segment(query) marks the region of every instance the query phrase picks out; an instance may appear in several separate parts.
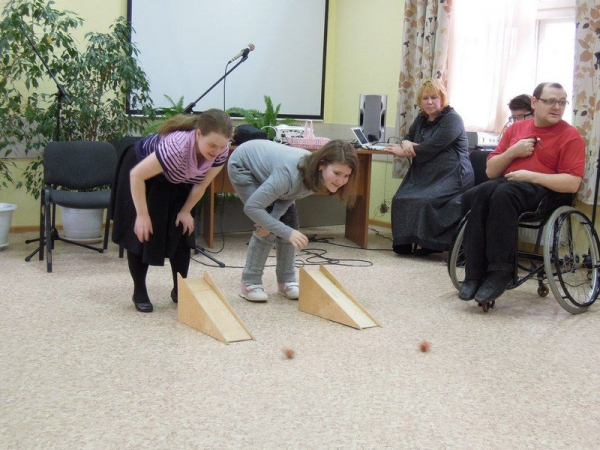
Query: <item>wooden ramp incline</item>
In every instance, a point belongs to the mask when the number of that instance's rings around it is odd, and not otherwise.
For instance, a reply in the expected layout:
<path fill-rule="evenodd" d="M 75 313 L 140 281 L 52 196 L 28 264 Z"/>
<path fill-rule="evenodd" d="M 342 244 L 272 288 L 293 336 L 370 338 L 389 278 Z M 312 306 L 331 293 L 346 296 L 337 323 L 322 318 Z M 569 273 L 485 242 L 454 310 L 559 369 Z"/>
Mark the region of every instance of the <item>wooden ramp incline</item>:
<path fill-rule="evenodd" d="M 300 296 L 298 302 L 298 310 L 358 329 L 377 327 L 381 327 L 380 323 L 370 315 L 366 309 L 357 301 L 355 297 L 346 290 L 324 266 L 320 266 L 319 271 L 310 271 L 300 268 Z"/>
<path fill-rule="evenodd" d="M 205 271 L 203 278 L 193 279 L 188 278 L 184 279 L 178 274 L 178 320 L 224 343 L 236 342 L 254 339 L 220 290 L 216 286 Z"/>

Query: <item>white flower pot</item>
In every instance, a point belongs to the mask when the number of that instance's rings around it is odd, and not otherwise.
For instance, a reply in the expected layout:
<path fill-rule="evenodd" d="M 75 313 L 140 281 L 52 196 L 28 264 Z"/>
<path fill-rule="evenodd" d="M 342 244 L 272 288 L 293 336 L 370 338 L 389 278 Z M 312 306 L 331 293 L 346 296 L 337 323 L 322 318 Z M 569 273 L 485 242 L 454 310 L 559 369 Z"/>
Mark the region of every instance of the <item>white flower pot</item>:
<path fill-rule="evenodd" d="M 0 250 L 6 248 L 9 244 L 9 234 L 11 223 L 13 211 L 17 209 L 17 205 L 6 203 L 0 203 Z"/>
<path fill-rule="evenodd" d="M 104 209 L 80 209 L 61 207 L 62 220 L 63 226 L 63 231 L 62 235 L 67 239 L 77 242 L 87 244 L 101 242 L 103 238 L 102 233 L 102 229 Z"/>

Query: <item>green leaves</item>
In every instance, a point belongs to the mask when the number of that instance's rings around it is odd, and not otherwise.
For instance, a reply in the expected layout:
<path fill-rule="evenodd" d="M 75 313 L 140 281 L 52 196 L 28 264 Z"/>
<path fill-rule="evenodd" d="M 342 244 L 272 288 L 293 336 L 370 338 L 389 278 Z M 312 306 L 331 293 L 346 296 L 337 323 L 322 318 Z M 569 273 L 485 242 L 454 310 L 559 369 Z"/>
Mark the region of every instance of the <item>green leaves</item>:
<path fill-rule="evenodd" d="M 74 29 L 83 24 L 83 20 L 70 11 L 58 11 L 53 0 L 14 0 L 4 7 L 0 22 L 0 176 L 12 183 L 10 175 L 11 165 L 5 158 L 18 149 L 27 156 L 32 151 L 42 149 L 46 143 L 54 139 L 57 110 L 57 90 L 41 61 L 32 48 L 28 38 L 33 40 L 41 56 L 68 94 L 73 103 L 62 102 L 61 140 L 100 140 L 109 141 L 126 135 L 142 132 L 146 120 L 127 114 L 127 100 L 132 109 L 149 113 L 154 117 L 149 91 L 149 81 L 137 61 L 138 49 L 128 40 L 132 29 L 125 18 L 119 18 L 107 33 L 90 32 L 86 34 L 86 49 L 79 49 L 72 37 Z M 42 159 L 27 166 L 24 173 L 25 185 L 29 193 L 38 197 L 42 179 Z"/>
<path fill-rule="evenodd" d="M 142 134 L 145 135 L 156 133 L 157 128 L 168 119 L 176 115 L 183 113 L 184 109 L 184 98 L 185 97 L 181 96 L 176 103 L 169 95 L 164 94 L 164 97 L 170 102 L 171 106 L 163 108 L 157 111 L 153 111 L 154 115 L 158 114 L 162 114 L 162 118 L 160 120 L 156 120 L 152 122 L 143 130 Z"/>
<path fill-rule="evenodd" d="M 228 114 L 233 115 L 237 115 L 243 117 L 245 122 L 257 128 L 262 129 L 267 133 L 269 139 L 273 139 L 275 135 L 273 128 L 280 123 L 291 125 L 295 122 L 291 119 L 278 120 L 278 115 L 280 110 L 281 104 L 278 104 L 275 108 L 272 100 L 269 95 L 264 95 L 264 99 L 266 107 L 264 112 L 261 112 L 255 109 L 245 109 L 237 107 L 232 107 L 227 110 Z"/>

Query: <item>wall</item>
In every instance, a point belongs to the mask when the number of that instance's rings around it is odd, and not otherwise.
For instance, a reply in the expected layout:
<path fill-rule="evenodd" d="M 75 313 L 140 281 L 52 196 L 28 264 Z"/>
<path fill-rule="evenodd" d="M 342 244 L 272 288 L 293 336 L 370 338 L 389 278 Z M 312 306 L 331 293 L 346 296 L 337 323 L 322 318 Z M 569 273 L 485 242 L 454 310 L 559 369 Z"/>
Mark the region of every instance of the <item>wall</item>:
<path fill-rule="evenodd" d="M 325 84 L 325 106 L 324 123 L 316 126 L 317 130 L 324 129 L 327 136 L 337 138 L 351 138 L 349 127 L 358 124 L 358 99 L 360 94 L 388 94 L 388 105 L 387 124 L 393 126 L 396 118 L 397 79 L 400 65 L 404 0 L 330 0 L 326 79 Z M 106 31 L 118 16 L 126 14 L 127 6 L 126 0 L 56 0 L 56 7 L 75 12 L 85 20 L 84 27 L 75 32 L 75 38 L 83 45 L 85 34 L 90 31 Z M 15 203 L 18 207 L 13 216 L 12 228 L 37 228 L 39 202 L 26 195 L 23 190 L 1 189 L 0 202 Z M 387 197 L 393 195 L 399 182 L 387 176 L 388 184 L 384 187 L 382 181 L 389 170 L 385 156 L 373 163 L 373 180 L 371 188 L 371 205 L 381 204 L 385 190 Z M 29 160 L 23 159 L 16 162 L 23 168 Z M 376 217 L 376 220 L 389 221 L 389 217 Z M 393 135 L 393 129 L 388 128 L 388 137 Z"/>
<path fill-rule="evenodd" d="M 396 118 L 397 89 L 402 49 L 402 32 L 404 1 L 400 0 L 330 0 L 330 35 L 328 41 L 328 54 L 327 87 L 325 115 L 325 122 L 348 124 L 358 124 L 358 101 L 360 93 L 371 94 L 388 94 L 388 107 L 387 124 L 394 126 Z"/>

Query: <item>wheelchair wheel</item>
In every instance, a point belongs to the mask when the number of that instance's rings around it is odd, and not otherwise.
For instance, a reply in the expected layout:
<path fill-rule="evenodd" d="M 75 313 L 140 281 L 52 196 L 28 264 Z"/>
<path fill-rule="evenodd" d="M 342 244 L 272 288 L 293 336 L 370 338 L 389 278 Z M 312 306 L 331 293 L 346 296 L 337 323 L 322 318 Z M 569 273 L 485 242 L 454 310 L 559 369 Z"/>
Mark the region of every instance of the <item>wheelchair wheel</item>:
<path fill-rule="evenodd" d="M 549 286 L 559 304 L 567 311 L 573 314 L 578 314 L 586 311 L 595 301 L 600 291 L 599 276 L 599 265 L 598 238 L 589 219 L 581 212 L 569 207 L 561 207 L 554 212 L 547 224 L 547 228 L 545 233 L 544 264 Z"/>
<path fill-rule="evenodd" d="M 458 290 L 460 290 L 461 285 L 465 278 L 465 270 L 466 262 L 463 241 L 466 225 L 466 220 L 462 222 L 462 223 L 449 255 L 447 264 L 448 268 L 448 272 L 454 286 Z"/>

